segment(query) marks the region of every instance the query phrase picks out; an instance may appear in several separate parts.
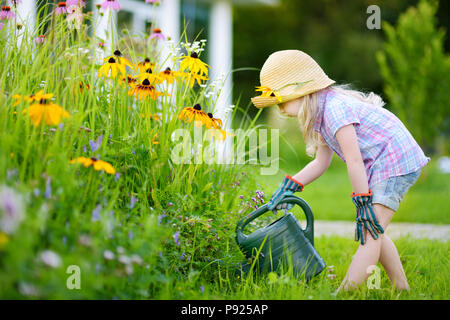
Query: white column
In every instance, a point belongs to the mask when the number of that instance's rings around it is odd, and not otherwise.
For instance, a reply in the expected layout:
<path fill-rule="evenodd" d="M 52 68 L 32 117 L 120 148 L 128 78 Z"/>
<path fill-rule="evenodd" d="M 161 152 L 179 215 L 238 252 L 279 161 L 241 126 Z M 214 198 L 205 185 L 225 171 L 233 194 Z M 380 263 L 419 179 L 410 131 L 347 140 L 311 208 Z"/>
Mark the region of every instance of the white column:
<path fill-rule="evenodd" d="M 95 25 L 94 24 L 95 32 L 95 36 L 96 36 L 105 41 L 105 45 L 106 51 L 113 51 L 116 49 L 111 47 L 111 35 L 107 36 L 107 32 L 111 29 L 109 18 L 111 9 L 104 11 L 102 8 L 98 9 L 96 7 L 97 4 L 101 4 L 104 0 L 94 0 L 92 9 L 95 13 L 94 19 Z M 117 13 L 114 11 L 112 11 L 112 17 L 114 28 L 118 27 L 117 26 Z M 103 12 L 103 16 L 99 16 L 99 12 Z"/>
<path fill-rule="evenodd" d="M 17 39 L 19 47 L 22 41 L 23 35 L 27 34 L 27 37 L 32 37 L 35 29 L 36 19 L 36 7 L 35 0 L 23 0 L 17 7 L 17 22 L 23 24 L 21 35 Z"/>
<path fill-rule="evenodd" d="M 133 12 L 132 24 L 132 28 L 133 34 L 139 34 L 146 31 L 145 29 L 146 25 L 146 17 L 142 15 L 137 12 Z"/>
<path fill-rule="evenodd" d="M 171 38 L 175 43 L 178 43 L 180 35 L 180 0 L 166 0 L 162 1 L 160 5 L 158 18 L 156 22 L 156 27 L 159 27 L 164 35 Z M 166 45 L 162 45 L 161 51 L 160 63 L 162 67 L 171 67 L 172 65 L 171 57 L 168 59 L 170 52 Z"/>
<path fill-rule="evenodd" d="M 210 15 L 209 40 L 209 63 L 211 67 L 210 78 L 212 80 L 216 79 L 223 74 L 226 77 L 225 82 L 215 108 L 215 112 L 221 114 L 225 108 L 228 108 L 232 102 L 232 76 L 231 72 L 232 66 L 232 6 L 230 1 L 224 0 L 213 1 Z M 228 162 L 227 155 L 230 154 L 229 149 L 231 145 L 230 141 L 223 143 L 217 143 L 218 151 L 221 155 L 223 161 Z M 223 119 L 223 129 L 226 130 L 231 127 L 231 118 L 229 113 L 227 118 Z"/>

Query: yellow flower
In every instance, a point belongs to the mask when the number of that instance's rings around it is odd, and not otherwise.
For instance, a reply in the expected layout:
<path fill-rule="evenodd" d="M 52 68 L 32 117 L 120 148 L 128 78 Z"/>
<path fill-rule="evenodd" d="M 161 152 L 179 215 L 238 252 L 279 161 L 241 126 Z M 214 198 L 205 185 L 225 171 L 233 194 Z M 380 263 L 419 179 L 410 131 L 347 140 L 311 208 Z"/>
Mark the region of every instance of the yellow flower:
<path fill-rule="evenodd" d="M 2 250 L 6 245 L 9 241 L 9 238 L 7 234 L 2 232 L 0 232 L 0 250 Z"/>
<path fill-rule="evenodd" d="M 216 128 L 218 129 L 209 129 L 211 138 L 216 137 L 219 141 L 223 141 L 225 140 L 227 136 L 234 136 L 234 134 L 227 132 L 224 130 L 220 128 Z"/>
<path fill-rule="evenodd" d="M 211 128 L 212 127 L 218 129 L 216 128 L 221 128 L 222 124 L 222 120 L 218 118 L 214 118 L 212 114 L 213 113 L 209 113 L 207 114 L 210 119 L 211 120 L 207 123 L 209 124 L 205 124 L 207 128 Z"/>
<path fill-rule="evenodd" d="M 22 100 L 22 96 L 17 94 L 15 94 L 11 97 L 16 100 L 14 104 L 13 105 L 13 106 L 17 106 Z"/>
<path fill-rule="evenodd" d="M 127 59 L 123 57 L 121 52 L 119 50 L 115 50 L 114 52 L 114 56 L 115 56 L 119 63 L 119 64 L 130 67 L 133 71 L 134 68 L 134 65 Z"/>
<path fill-rule="evenodd" d="M 200 86 L 202 83 L 202 81 L 204 81 L 208 80 L 208 78 L 199 74 L 191 72 L 192 73 L 189 73 L 177 72 L 175 75 L 182 78 L 188 85 L 189 83 L 190 88 L 194 88 L 193 87 L 196 81 Z"/>
<path fill-rule="evenodd" d="M 36 93 L 37 94 L 32 94 L 28 96 L 24 96 L 24 100 L 30 103 L 33 102 L 37 101 L 39 102 L 43 100 L 49 100 L 55 95 L 51 93 L 45 94 L 43 94 L 43 90 L 41 90 Z"/>
<path fill-rule="evenodd" d="M 200 73 L 202 75 L 208 76 L 208 69 L 206 69 L 210 66 L 201 61 L 198 57 L 197 53 L 193 52 L 190 56 L 183 56 L 175 59 L 183 59 L 180 65 L 180 71 L 185 71 L 187 68 L 190 72 L 195 73 Z"/>
<path fill-rule="evenodd" d="M 24 114 L 29 114 L 32 125 L 36 126 L 36 127 L 40 125 L 43 120 L 47 125 L 58 125 L 62 120 L 62 118 L 68 118 L 71 116 L 68 112 L 58 105 L 53 103 L 49 103 L 43 99 L 39 101 L 41 103 L 33 104 L 21 112 Z"/>
<path fill-rule="evenodd" d="M 174 72 L 173 73 L 169 67 L 168 67 L 163 71 L 158 74 L 158 76 L 163 80 L 161 81 L 165 81 L 168 83 L 172 84 L 174 81 L 175 77 Z"/>
<path fill-rule="evenodd" d="M 149 58 L 145 58 L 145 60 L 140 62 L 137 64 L 137 68 L 139 73 L 142 73 L 149 69 L 153 70 L 155 66 L 155 64 L 151 63 Z"/>
<path fill-rule="evenodd" d="M 126 68 L 124 64 L 119 63 L 117 58 L 111 56 L 109 57 L 104 59 L 104 64 L 99 68 L 98 73 L 98 77 L 102 77 L 102 76 L 115 78 L 117 75 L 119 71 L 124 77 L 126 74 Z M 110 73 L 111 70 L 111 75 Z"/>
<path fill-rule="evenodd" d="M 182 110 L 179 115 L 179 119 L 184 120 L 184 121 L 189 123 L 193 121 L 194 121 L 194 123 L 197 127 L 202 125 L 203 124 L 208 125 L 206 124 L 210 124 L 210 118 L 205 112 L 201 110 L 201 105 L 197 104 L 193 107 L 187 107 Z"/>
<path fill-rule="evenodd" d="M 86 167 L 93 166 L 95 170 L 99 171 L 102 170 L 109 174 L 113 174 L 117 173 L 113 166 L 110 163 L 94 158 L 79 157 L 75 159 L 71 159 L 70 164 L 78 163 L 83 164 L 85 168 Z"/>
<path fill-rule="evenodd" d="M 156 121 L 159 121 L 160 120 L 159 116 L 155 113 L 156 114 L 149 113 L 145 114 L 143 113 L 141 114 L 142 118 L 143 118 L 147 117 Z"/>
<path fill-rule="evenodd" d="M 159 137 L 158 133 L 155 133 L 153 136 L 152 140 L 152 144 L 159 144 Z"/>
<path fill-rule="evenodd" d="M 256 89 L 256 91 L 260 91 L 262 92 L 261 97 L 276 97 L 280 103 L 281 101 L 282 103 L 282 98 L 278 91 L 273 90 L 266 86 L 257 86 Z"/>
<path fill-rule="evenodd" d="M 137 80 L 140 82 L 143 82 L 144 80 L 148 80 L 150 84 L 154 85 L 155 84 L 160 83 L 164 81 L 159 75 L 153 74 L 152 69 L 150 68 L 145 71 L 146 72 L 141 73 L 137 76 Z"/>
<path fill-rule="evenodd" d="M 141 83 L 134 85 L 133 86 L 127 93 L 131 96 L 135 95 L 138 99 L 143 100 L 144 100 L 148 97 L 149 97 L 154 100 L 155 100 L 160 96 L 165 95 L 161 92 L 156 91 L 155 87 L 151 85 L 150 81 L 148 79 L 144 79 Z"/>
<path fill-rule="evenodd" d="M 136 77 L 129 75 L 125 76 L 127 77 L 122 77 L 121 80 L 123 84 L 127 85 L 127 84 L 131 86 L 135 85 L 137 81 L 136 78 Z"/>

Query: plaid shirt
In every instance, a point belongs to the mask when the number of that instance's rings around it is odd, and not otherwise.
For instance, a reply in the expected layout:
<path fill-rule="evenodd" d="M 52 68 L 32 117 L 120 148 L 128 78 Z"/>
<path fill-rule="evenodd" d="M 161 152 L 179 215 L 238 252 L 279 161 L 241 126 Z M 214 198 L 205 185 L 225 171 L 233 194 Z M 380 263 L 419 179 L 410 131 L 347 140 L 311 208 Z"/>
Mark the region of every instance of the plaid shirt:
<path fill-rule="evenodd" d="M 402 122 L 392 113 L 386 109 L 367 104 L 355 98 L 338 94 L 328 87 L 319 94 L 319 109 L 313 129 L 320 132 L 328 146 L 345 162 L 344 156 L 335 135 L 338 129 L 349 124 L 354 124 L 359 146 L 368 178 L 369 188 L 382 181 L 394 176 L 404 175 L 416 171 L 426 165 L 430 159 L 424 153 Z"/>

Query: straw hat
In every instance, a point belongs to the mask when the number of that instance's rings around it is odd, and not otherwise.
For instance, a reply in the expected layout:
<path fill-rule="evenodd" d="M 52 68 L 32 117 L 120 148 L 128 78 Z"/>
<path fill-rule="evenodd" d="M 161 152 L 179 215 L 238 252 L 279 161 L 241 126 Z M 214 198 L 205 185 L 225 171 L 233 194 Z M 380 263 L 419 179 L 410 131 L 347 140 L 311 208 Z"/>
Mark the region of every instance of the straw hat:
<path fill-rule="evenodd" d="M 328 77 L 317 63 L 307 54 L 299 50 L 285 50 L 278 51 L 270 55 L 262 67 L 260 74 L 261 87 L 257 87 L 257 91 L 262 91 L 261 95 L 251 99 L 256 108 L 263 108 L 275 105 L 289 101 L 323 89 L 331 85 L 336 82 L 328 78 Z"/>

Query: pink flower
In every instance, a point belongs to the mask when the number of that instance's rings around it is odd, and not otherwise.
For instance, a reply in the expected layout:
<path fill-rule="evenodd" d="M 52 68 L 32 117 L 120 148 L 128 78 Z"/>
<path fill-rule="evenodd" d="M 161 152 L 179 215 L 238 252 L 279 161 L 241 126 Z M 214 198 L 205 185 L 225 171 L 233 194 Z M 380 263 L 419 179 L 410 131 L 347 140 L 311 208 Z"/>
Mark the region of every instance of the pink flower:
<path fill-rule="evenodd" d="M 66 2 L 67 6 L 71 6 L 73 5 L 77 6 L 79 5 L 83 7 L 86 5 L 84 0 L 67 0 Z"/>
<path fill-rule="evenodd" d="M 120 11 L 121 8 L 117 0 L 105 0 L 101 5 L 104 10 L 107 10 L 108 8 L 112 10 Z"/>
<path fill-rule="evenodd" d="M 12 12 L 10 6 L 2 6 L 1 8 L 0 15 L 0 19 L 7 19 L 9 20 L 16 17 L 15 16 L 14 12 Z"/>
<path fill-rule="evenodd" d="M 59 15 L 64 14 L 66 14 L 67 13 L 66 2 L 60 2 L 57 4 L 57 8 L 55 8 L 55 14 Z"/>
<path fill-rule="evenodd" d="M 81 7 L 75 5 L 71 5 L 73 6 L 68 7 L 67 12 L 68 12 L 67 19 L 66 19 L 68 24 L 71 29 L 75 28 L 79 30 L 81 27 L 83 20 L 83 16 Z"/>
<path fill-rule="evenodd" d="M 146 3 L 159 4 L 160 1 L 158 0 L 145 0 Z"/>
<path fill-rule="evenodd" d="M 161 40 L 163 41 L 166 40 L 166 37 L 162 34 L 161 29 L 157 28 L 155 28 L 152 35 L 149 37 L 149 41 L 150 40 L 154 38 L 158 38 L 156 39 Z"/>
<path fill-rule="evenodd" d="M 37 37 L 34 40 L 35 43 L 38 44 L 44 44 L 46 41 L 46 37 L 45 35 L 41 35 Z"/>

